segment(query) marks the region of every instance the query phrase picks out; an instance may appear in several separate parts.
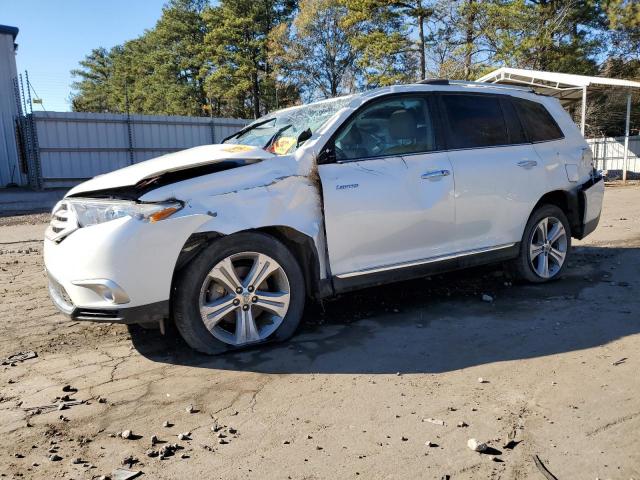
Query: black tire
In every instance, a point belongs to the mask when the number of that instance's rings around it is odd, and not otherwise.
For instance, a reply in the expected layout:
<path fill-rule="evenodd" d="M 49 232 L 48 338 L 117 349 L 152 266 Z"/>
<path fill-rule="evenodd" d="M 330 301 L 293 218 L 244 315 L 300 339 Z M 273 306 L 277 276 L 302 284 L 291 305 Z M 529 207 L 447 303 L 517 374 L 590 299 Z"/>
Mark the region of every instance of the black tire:
<path fill-rule="evenodd" d="M 543 283 L 558 279 L 563 274 L 566 267 L 571 250 L 571 232 L 569 222 L 563 210 L 556 206 L 549 204 L 538 206 L 531 215 L 526 225 L 520 246 L 519 256 L 508 265 L 508 269 L 517 280 L 521 280 L 532 283 Z M 539 275 L 532 266 L 530 260 L 531 256 L 529 247 L 534 235 L 536 226 L 546 217 L 553 217 L 559 220 L 562 224 L 565 230 L 567 243 L 564 261 L 561 267 L 552 277 L 546 278 Z"/>
<path fill-rule="evenodd" d="M 213 355 L 244 348 L 226 343 L 218 339 L 206 328 L 200 315 L 199 304 L 200 291 L 207 275 L 216 264 L 231 255 L 243 252 L 253 252 L 262 253 L 269 256 L 278 262 L 285 272 L 290 285 L 290 300 L 289 307 L 280 326 L 267 338 L 250 346 L 271 342 L 285 341 L 294 334 L 302 318 L 306 294 L 304 278 L 299 264 L 286 246 L 270 235 L 257 232 L 242 232 L 217 239 L 195 257 L 179 274 L 175 280 L 172 305 L 172 311 L 175 324 L 181 335 L 189 346 L 202 353 Z"/>

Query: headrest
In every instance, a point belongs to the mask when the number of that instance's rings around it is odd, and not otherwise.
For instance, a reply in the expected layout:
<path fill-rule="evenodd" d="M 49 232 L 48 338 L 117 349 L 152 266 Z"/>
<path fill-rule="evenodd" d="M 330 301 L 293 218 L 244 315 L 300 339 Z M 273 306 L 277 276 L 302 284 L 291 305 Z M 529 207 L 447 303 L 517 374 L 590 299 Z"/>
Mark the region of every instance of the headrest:
<path fill-rule="evenodd" d="M 417 129 L 417 125 L 413 115 L 409 110 L 401 109 L 393 112 L 389 118 L 389 129 L 391 137 L 395 140 L 403 140 L 410 139 L 412 140 L 416 139 Z"/>

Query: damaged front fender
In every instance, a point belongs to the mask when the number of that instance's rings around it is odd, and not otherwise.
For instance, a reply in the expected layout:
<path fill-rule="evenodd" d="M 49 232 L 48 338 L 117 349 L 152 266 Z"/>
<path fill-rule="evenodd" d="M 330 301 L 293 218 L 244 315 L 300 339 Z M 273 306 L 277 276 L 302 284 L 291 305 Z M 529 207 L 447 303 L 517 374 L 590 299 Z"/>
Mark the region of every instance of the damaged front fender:
<path fill-rule="evenodd" d="M 169 198 L 175 198 L 186 203 L 179 216 L 202 216 L 204 220 L 192 234 L 212 233 L 227 235 L 242 231 L 275 227 L 287 227 L 311 239 L 315 248 L 314 256 L 318 257 L 319 275 L 321 279 L 327 277 L 326 251 L 321 200 L 318 187 L 306 163 L 297 161 L 294 157 L 281 157 L 276 160 L 257 163 L 240 168 L 190 179 L 155 189 L 142 196 L 139 200 L 153 202 Z"/>

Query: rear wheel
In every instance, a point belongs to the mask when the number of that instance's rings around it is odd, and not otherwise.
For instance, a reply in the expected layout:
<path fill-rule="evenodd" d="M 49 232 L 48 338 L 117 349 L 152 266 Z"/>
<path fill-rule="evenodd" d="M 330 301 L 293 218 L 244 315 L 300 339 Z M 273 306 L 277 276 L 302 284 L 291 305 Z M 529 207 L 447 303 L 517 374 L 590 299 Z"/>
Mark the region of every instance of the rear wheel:
<path fill-rule="evenodd" d="M 570 226 L 564 212 L 558 207 L 554 205 L 543 205 L 534 211 L 527 224 L 520 247 L 519 257 L 512 262 L 512 269 L 518 278 L 531 282 L 540 283 L 552 280 L 560 276 L 564 270 L 570 252 L 571 242 Z"/>
<path fill-rule="evenodd" d="M 196 257 L 183 271 L 176 282 L 173 312 L 176 325 L 184 339 L 193 348 L 206 354 L 215 354 L 264 342 L 285 340 L 295 332 L 303 313 L 305 294 L 304 279 L 297 261 L 284 245 L 271 236 L 260 233 L 239 233 L 218 240 Z"/>

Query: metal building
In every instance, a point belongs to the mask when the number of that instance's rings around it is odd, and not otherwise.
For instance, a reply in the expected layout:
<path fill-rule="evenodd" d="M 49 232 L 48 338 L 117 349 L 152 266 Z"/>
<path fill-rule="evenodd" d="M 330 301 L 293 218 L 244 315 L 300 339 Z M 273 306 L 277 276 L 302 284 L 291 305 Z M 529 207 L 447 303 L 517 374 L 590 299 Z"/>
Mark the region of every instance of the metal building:
<path fill-rule="evenodd" d="M 15 59 L 17 48 L 15 41 L 19 31 L 17 27 L 0 25 L 0 188 L 15 184 L 21 185 L 26 182 L 20 168 L 16 137 L 16 122 L 18 117 L 19 99 L 16 93 L 17 68 Z"/>

